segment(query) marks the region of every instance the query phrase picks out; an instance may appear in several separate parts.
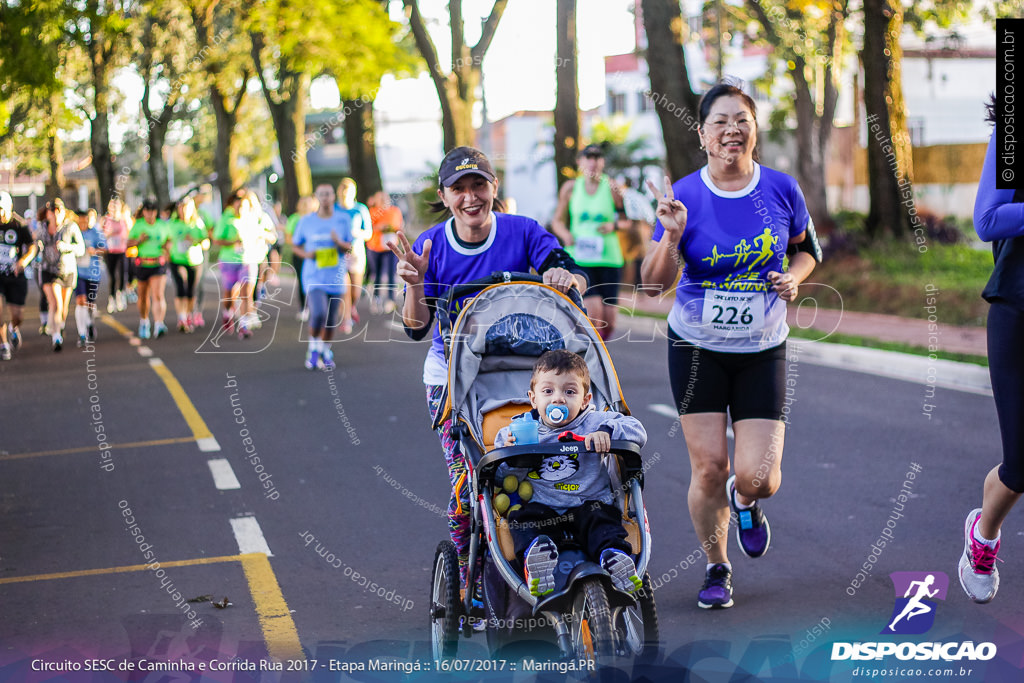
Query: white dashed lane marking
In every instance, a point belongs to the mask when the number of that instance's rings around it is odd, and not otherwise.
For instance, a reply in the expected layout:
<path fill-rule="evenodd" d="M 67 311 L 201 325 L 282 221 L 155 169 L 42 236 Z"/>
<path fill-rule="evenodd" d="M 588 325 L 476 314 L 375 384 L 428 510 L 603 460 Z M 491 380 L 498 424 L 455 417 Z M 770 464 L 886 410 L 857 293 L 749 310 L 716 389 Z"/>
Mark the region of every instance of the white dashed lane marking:
<path fill-rule="evenodd" d="M 255 517 L 232 518 L 230 522 L 241 554 L 252 553 L 261 553 L 269 557 L 273 556 L 265 539 L 261 529 Z"/>
<path fill-rule="evenodd" d="M 240 489 L 240 483 L 232 469 L 230 463 L 227 459 L 220 458 L 208 460 L 208 465 L 214 480 L 215 485 L 218 490 L 227 490 Z"/>

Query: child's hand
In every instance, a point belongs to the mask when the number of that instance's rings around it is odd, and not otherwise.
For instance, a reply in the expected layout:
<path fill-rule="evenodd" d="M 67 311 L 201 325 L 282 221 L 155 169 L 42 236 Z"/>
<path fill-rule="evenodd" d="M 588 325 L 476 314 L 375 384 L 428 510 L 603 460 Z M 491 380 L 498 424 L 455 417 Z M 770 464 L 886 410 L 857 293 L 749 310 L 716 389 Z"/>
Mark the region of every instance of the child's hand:
<path fill-rule="evenodd" d="M 600 453 L 606 452 L 610 449 L 611 439 L 609 433 L 602 431 L 597 431 L 585 436 L 584 442 L 587 450 Z"/>
<path fill-rule="evenodd" d="M 514 446 L 516 443 L 516 439 L 514 435 L 510 433 L 506 436 L 504 444 L 505 447 Z"/>

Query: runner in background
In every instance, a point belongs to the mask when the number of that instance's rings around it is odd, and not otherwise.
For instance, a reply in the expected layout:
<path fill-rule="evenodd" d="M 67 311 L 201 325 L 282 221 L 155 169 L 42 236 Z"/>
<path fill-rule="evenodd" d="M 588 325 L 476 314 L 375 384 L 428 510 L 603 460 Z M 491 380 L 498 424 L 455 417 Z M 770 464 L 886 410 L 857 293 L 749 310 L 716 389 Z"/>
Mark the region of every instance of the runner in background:
<path fill-rule="evenodd" d="M 366 267 L 366 253 L 364 241 L 372 237 L 372 222 L 366 205 L 356 201 L 357 186 L 352 178 L 343 178 L 338 187 L 338 204 L 335 208 L 346 213 L 351 218 L 352 242 L 352 251 L 348 255 L 348 287 L 345 295 L 341 314 L 342 326 L 341 331 L 345 334 L 351 333 L 353 325 L 359 318 L 356 306 L 360 298 Z"/>
<path fill-rule="evenodd" d="M 5 191 L 0 191 L 0 360 L 11 360 L 13 350 L 18 348 L 22 341 L 20 327 L 22 320 L 22 309 L 26 301 L 28 289 L 28 280 L 25 274 L 25 270 L 35 257 L 37 250 L 36 243 L 27 225 L 13 212 L 13 200 L 10 194 Z M 10 323 L 4 325 L 4 316 L 3 305 L 5 301 L 10 312 Z"/>
<path fill-rule="evenodd" d="M 167 331 L 164 321 L 166 313 L 165 289 L 166 285 L 167 255 L 170 240 L 169 227 L 166 221 L 158 218 L 158 206 L 155 200 L 147 199 L 142 204 L 129 234 L 128 247 L 137 247 L 136 269 L 138 296 L 137 300 L 140 319 L 138 333 L 139 339 L 149 339 L 151 335 L 158 337 L 165 335 Z M 151 312 L 153 317 L 153 327 L 151 328 L 149 318 Z"/>
<path fill-rule="evenodd" d="M 205 249 L 209 244 L 206 228 L 197 213 L 194 201 L 191 197 L 186 197 L 178 203 L 174 217 L 169 221 L 170 249 L 170 266 L 176 294 L 175 303 L 178 331 L 182 333 L 192 333 L 195 328 L 194 322 L 195 292 L 201 272 Z"/>
<path fill-rule="evenodd" d="M 221 329 L 228 334 L 234 331 L 237 308 L 241 306 L 239 302 L 242 285 L 249 274 L 242 261 L 243 245 L 241 226 L 240 209 L 245 191 L 236 191 L 229 198 L 213 233 L 213 244 L 219 248 L 218 257 L 218 267 L 222 289 L 221 308 Z"/>
<path fill-rule="evenodd" d="M 315 190 L 320 209 L 314 214 L 308 214 L 300 220 L 293 235 L 293 252 L 303 258 L 303 279 L 309 307 L 309 320 L 310 338 L 305 363 L 307 369 L 334 370 L 335 364 L 330 344 L 340 319 L 341 308 L 346 286 L 347 254 L 351 252 L 351 217 L 347 212 L 335 210 L 335 192 L 330 184 L 321 184 Z"/>
<path fill-rule="evenodd" d="M 395 309 L 396 282 L 395 282 L 397 258 L 388 245 L 397 242 L 397 232 L 403 228 L 404 220 L 400 209 L 391 204 L 390 196 L 382 191 L 373 195 L 367 202 L 374 235 L 366 242 L 369 269 L 374 279 L 370 306 L 372 314 L 382 313 L 391 314 Z"/>
<path fill-rule="evenodd" d="M 285 239 L 288 245 L 292 244 L 294 232 L 301 218 L 317 211 L 319 207 L 319 203 L 315 196 L 307 195 L 299 199 L 296 212 L 288 217 L 285 227 Z M 300 307 L 298 319 L 305 322 L 308 318 L 308 311 L 306 307 L 306 296 L 302 278 L 303 264 L 304 259 L 292 252 L 291 260 L 296 276 Z"/>
<path fill-rule="evenodd" d="M 79 347 L 96 341 L 95 324 L 96 306 L 102 271 L 103 257 L 106 245 L 106 238 L 99 229 L 96 211 L 92 209 L 83 209 L 77 214 L 78 224 L 85 246 L 85 253 L 77 259 L 77 282 L 75 290 L 76 304 L 75 315 Z"/>
<path fill-rule="evenodd" d="M 66 210 L 62 200 L 54 199 L 44 206 L 46 226 L 41 232 L 40 249 L 42 254 L 41 271 L 41 282 L 47 301 L 49 316 L 46 331 L 51 337 L 53 349 L 56 353 L 62 350 L 64 329 L 72 295 L 77 281 L 77 266 L 76 259 L 86 253 L 82 236 L 73 216 Z"/>
<path fill-rule="evenodd" d="M 579 175 L 574 179 L 565 182 L 559 190 L 559 199 L 552 222 L 552 231 L 566 246 L 566 250 L 586 272 L 590 285 L 584 297 L 584 304 L 602 339 L 610 339 L 615 326 L 619 287 L 622 277 L 623 256 L 617 230 L 629 230 L 630 224 L 624 215 L 621 189 L 603 173 L 605 164 L 604 151 L 600 145 L 592 144 L 585 147 L 578 156 Z"/>
<path fill-rule="evenodd" d="M 119 198 L 115 197 L 108 202 L 107 211 L 101 220 L 101 227 L 106 243 L 104 258 L 109 280 L 109 296 L 107 304 L 107 312 L 112 314 L 116 311 L 125 311 L 127 304 L 126 290 L 128 262 L 125 254 L 130 226 L 130 216 Z"/>

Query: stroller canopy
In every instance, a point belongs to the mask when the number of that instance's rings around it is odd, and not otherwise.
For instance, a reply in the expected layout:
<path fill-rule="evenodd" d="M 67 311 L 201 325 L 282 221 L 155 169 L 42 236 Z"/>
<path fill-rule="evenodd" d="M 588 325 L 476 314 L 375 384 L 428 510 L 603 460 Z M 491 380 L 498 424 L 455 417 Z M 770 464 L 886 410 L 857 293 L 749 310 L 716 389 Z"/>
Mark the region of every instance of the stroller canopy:
<path fill-rule="evenodd" d="M 465 424 L 476 442 L 483 447 L 482 419 L 487 412 L 508 404 L 523 404 L 525 410 L 529 403 L 527 394 L 535 361 L 544 351 L 564 348 L 583 357 L 590 371 L 592 400 L 597 410 L 613 409 L 628 414 L 616 373 L 606 347 L 587 315 L 567 297 L 549 286 L 539 283 L 514 281 L 489 286 L 466 303 L 452 330 L 449 357 L 448 399 L 442 412 L 435 420 L 437 424 L 450 415 L 455 423 Z"/>

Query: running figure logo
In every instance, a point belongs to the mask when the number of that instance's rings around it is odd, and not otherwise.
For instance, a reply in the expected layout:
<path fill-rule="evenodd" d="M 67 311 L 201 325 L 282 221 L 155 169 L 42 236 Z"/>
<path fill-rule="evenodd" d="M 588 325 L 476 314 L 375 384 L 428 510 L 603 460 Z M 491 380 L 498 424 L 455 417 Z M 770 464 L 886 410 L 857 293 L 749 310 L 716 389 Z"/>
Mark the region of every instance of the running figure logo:
<path fill-rule="evenodd" d="M 890 575 L 894 585 L 896 600 L 889 624 L 883 629 L 882 634 L 922 634 L 928 631 L 934 623 L 936 604 L 933 599 L 945 600 L 949 582 L 948 576 L 942 572 L 895 572 Z"/>

